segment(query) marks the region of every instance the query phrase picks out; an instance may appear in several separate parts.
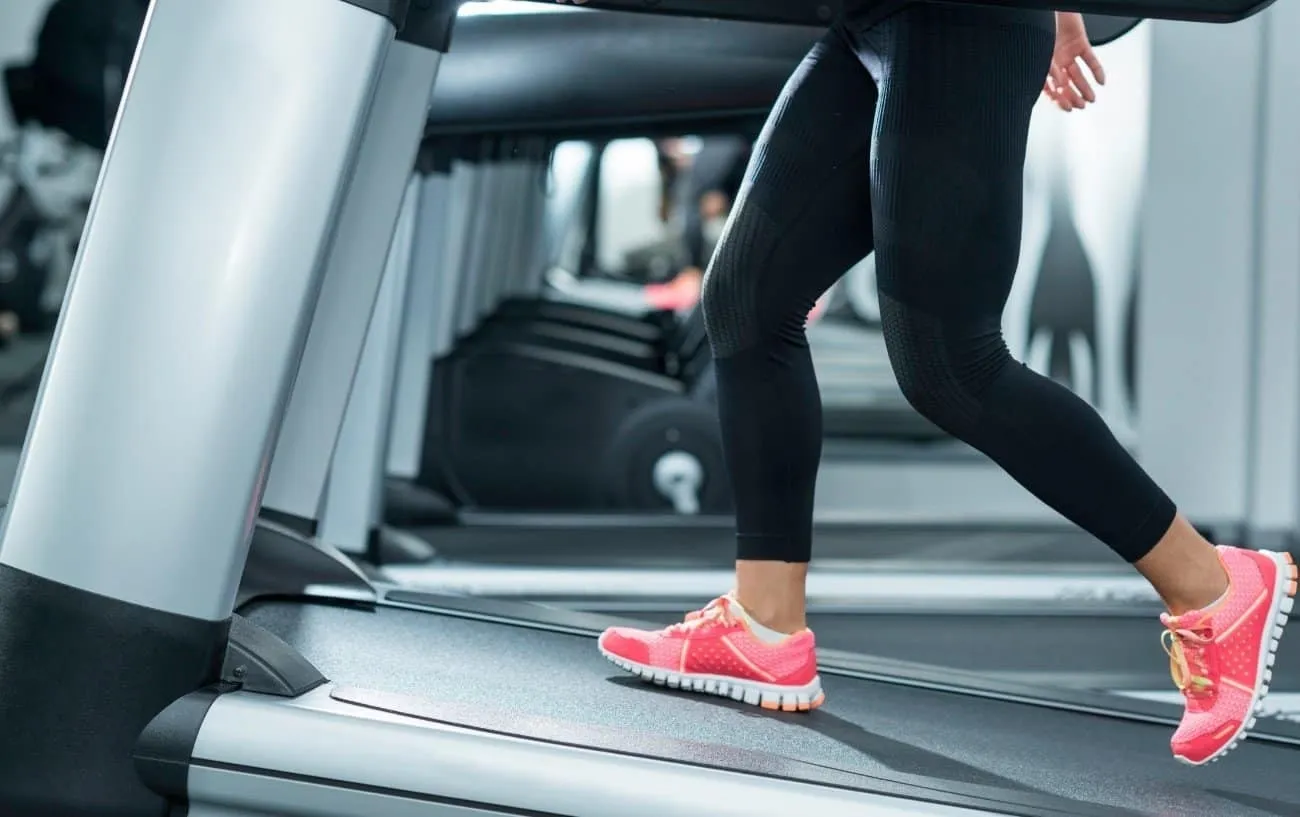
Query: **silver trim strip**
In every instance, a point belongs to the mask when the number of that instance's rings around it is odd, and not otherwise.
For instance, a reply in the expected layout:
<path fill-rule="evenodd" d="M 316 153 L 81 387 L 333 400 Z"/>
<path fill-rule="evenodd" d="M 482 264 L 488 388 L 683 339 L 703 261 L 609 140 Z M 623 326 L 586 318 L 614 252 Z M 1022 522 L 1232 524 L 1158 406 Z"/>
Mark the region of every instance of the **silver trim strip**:
<path fill-rule="evenodd" d="M 990 812 L 925 803 L 870 794 L 492 734 L 382 712 L 333 700 L 327 685 L 290 702 L 239 692 L 220 697 L 212 706 L 197 739 L 189 780 L 190 801 L 201 806 L 303 815 L 411 817 L 448 814 L 449 805 L 402 798 L 397 793 L 492 806 L 580 817 L 696 817 L 705 802 L 714 817 L 788 817 L 796 814 L 823 817 L 976 817 Z M 302 778 L 337 781 L 335 785 L 316 784 Z M 220 764 L 238 765 L 243 771 L 220 768 Z"/>
<path fill-rule="evenodd" d="M 1092 575 L 983 575 L 930 571 L 881 573 L 877 572 L 821 571 L 814 566 L 808 576 L 809 605 L 842 605 L 855 603 L 925 605 L 975 604 L 989 606 L 1027 604 L 1095 604 L 1139 609 L 1145 614 L 1158 597 L 1140 576 Z M 386 576 L 409 588 L 444 594 L 512 598 L 618 599 L 623 600 L 704 601 L 728 590 L 734 582 L 731 570 L 697 570 L 507 567 L 446 564 L 386 567 Z"/>

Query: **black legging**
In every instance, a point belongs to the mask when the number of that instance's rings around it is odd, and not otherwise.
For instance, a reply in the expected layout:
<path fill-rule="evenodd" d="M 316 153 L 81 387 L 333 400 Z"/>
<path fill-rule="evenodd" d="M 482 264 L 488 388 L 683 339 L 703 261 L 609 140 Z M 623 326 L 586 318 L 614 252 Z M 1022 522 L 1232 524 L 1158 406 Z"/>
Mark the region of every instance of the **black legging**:
<path fill-rule="evenodd" d="M 736 503 L 739 559 L 809 562 L 815 484 L 822 444 L 821 402 L 803 323 L 815 300 L 854 264 L 875 249 L 885 341 L 900 387 L 912 406 L 938 426 L 988 455 L 1036 496 L 1132 562 L 1147 554 L 1172 523 L 1176 507 L 1120 445 L 1094 410 L 1072 392 L 1012 359 L 1001 335 L 1001 316 L 1019 259 L 1025 154 L 1031 112 L 1049 67 L 1055 28 L 1051 12 L 921 4 L 908 7 L 870 28 L 850 21 L 837 25 L 815 46 L 785 87 L 756 145 L 739 200 L 705 278 L 703 308 L 717 363 L 719 413 Z"/>

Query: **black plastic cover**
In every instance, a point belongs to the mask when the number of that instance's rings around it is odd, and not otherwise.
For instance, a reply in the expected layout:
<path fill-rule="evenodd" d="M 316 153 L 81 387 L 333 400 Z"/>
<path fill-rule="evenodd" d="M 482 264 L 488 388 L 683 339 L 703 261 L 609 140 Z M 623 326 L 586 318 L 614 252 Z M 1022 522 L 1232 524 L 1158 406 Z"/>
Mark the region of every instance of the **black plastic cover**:
<path fill-rule="evenodd" d="M 803 25 L 826 25 L 839 14 L 844 0 L 726 0 L 536 0 L 540 2 L 557 3 L 564 5 L 578 4 L 586 8 L 641 12 L 664 15 L 697 17 L 713 19 Z"/>
<path fill-rule="evenodd" d="M 375 597 L 375 589 L 361 569 L 337 549 L 285 524 L 286 520 L 293 522 L 295 518 L 288 514 L 270 513 L 264 508 L 256 524 L 236 599 L 236 612 L 253 599 L 264 596 L 298 596 L 310 594 L 313 588 L 331 587 L 335 592 L 344 591 L 351 597 L 361 600 Z M 300 527 L 307 521 L 297 518 Z"/>
<path fill-rule="evenodd" d="M 0 768 L 0 814 L 48 817 L 112 817 L 165 813 L 166 803 L 139 781 L 131 754 L 142 731 L 159 713 L 180 698 L 217 682 L 228 622 L 203 621 L 143 607 L 64 585 L 0 564 Z M 193 732 L 175 742 L 180 752 L 193 743 Z"/>
<path fill-rule="evenodd" d="M 430 135 L 517 131 L 532 132 L 671 121 L 697 122 L 704 117 L 765 116 L 793 69 L 822 33 L 821 28 L 614 14 L 570 13 L 465 16 L 458 21 L 454 45 L 442 65 L 433 95 L 428 131 Z"/>
<path fill-rule="evenodd" d="M 194 692 L 175 701 L 156 716 L 141 733 L 134 750 L 133 757 L 137 776 L 142 783 L 155 793 L 171 800 L 182 801 L 186 800 L 189 769 L 198 735 L 212 705 L 225 689 L 215 685 Z"/>
<path fill-rule="evenodd" d="M 824 27 L 762 24 L 613 13 L 566 13 L 468 15 L 458 21 L 454 46 L 441 66 L 430 113 L 427 135 L 439 137 L 436 150 L 427 146 L 425 156 L 469 158 L 484 148 L 466 135 L 545 132 L 560 138 L 574 133 L 588 139 L 607 130 L 622 135 L 633 129 L 669 130 L 679 126 L 699 133 L 713 123 L 730 129 L 738 119 L 753 117 L 756 130 L 799 62 L 824 31 Z M 1090 16 L 1087 27 L 1095 45 L 1108 42 L 1132 29 L 1139 19 Z"/>
<path fill-rule="evenodd" d="M 410 8 L 397 36 L 397 40 L 445 53 L 448 49 L 460 6 L 462 0 L 410 0 Z"/>
<path fill-rule="evenodd" d="M 1115 17 L 1104 15 L 1085 15 L 1086 29 L 1091 43 L 1095 46 L 1103 45 L 1118 39 L 1128 33 L 1141 22 L 1141 18 L 1129 17 Z"/>
<path fill-rule="evenodd" d="M 326 677 L 298 651 L 273 634 L 236 614 L 231 621 L 229 644 L 222 671 L 222 680 L 249 692 L 289 698 L 304 694 L 327 682 Z"/>
<path fill-rule="evenodd" d="M 825 23 L 847 6 L 870 15 L 879 5 L 904 6 L 896 0 L 827 0 L 820 2 L 805 0 L 592 0 L 581 5 L 591 8 L 722 19 L 802 24 Z M 1245 19 L 1267 8 L 1274 0 L 943 0 L 950 3 L 1071 11 L 1107 15 L 1224 23 Z M 553 4 L 557 0 L 534 0 Z"/>
<path fill-rule="evenodd" d="M 412 0 L 340 0 L 346 3 L 366 10 L 387 18 L 393 23 L 395 27 L 400 27 L 406 15 Z"/>

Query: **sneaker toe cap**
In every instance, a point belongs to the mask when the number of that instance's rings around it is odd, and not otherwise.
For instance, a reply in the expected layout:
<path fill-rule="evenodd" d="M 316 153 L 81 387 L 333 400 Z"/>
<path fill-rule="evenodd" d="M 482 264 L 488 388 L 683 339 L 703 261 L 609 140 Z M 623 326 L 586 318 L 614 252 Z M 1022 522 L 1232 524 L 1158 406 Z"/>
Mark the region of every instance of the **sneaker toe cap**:
<path fill-rule="evenodd" d="M 1207 713 L 1199 717 L 1186 717 L 1171 739 L 1171 747 L 1175 755 L 1193 763 L 1203 762 L 1220 751 L 1232 741 L 1239 734 L 1241 723 L 1239 719 L 1213 718 Z"/>
<path fill-rule="evenodd" d="M 650 653 L 650 646 L 647 639 L 647 633 L 630 628 L 615 627 L 605 630 L 599 638 L 599 645 L 606 652 L 632 662 L 644 664 L 649 663 Z"/>

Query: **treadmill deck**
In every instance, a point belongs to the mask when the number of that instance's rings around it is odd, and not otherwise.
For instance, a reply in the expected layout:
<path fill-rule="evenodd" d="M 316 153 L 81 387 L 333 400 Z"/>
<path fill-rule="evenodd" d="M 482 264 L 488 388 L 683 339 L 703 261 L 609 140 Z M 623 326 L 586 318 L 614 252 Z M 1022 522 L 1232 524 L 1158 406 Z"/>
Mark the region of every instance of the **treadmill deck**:
<path fill-rule="evenodd" d="M 243 615 L 292 644 L 337 683 L 437 701 L 464 711 L 487 711 L 525 721 L 538 719 L 653 733 L 660 737 L 768 753 L 853 773 L 926 778 L 1066 798 L 1087 814 L 1099 814 L 1098 806 L 1157 817 L 1262 817 L 1300 814 L 1300 780 L 1293 775 L 1300 753 L 1288 746 L 1248 741 L 1221 762 L 1202 768 L 1183 767 L 1168 756 L 1168 727 L 830 675 L 823 678 L 828 704 L 812 714 L 771 714 L 726 700 L 661 689 L 627 676 L 599 656 L 590 637 L 446 614 L 386 607 L 364 610 L 320 604 L 269 601 L 252 604 Z"/>

